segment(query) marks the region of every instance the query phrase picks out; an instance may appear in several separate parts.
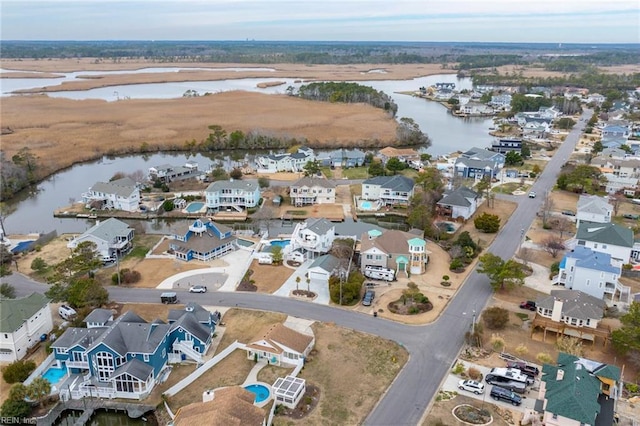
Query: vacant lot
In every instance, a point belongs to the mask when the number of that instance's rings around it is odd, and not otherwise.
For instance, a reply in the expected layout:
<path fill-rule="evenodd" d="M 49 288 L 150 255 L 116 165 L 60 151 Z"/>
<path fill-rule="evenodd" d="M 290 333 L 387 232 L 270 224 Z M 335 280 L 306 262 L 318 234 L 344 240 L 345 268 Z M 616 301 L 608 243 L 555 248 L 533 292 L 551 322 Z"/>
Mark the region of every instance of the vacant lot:
<path fill-rule="evenodd" d="M 258 292 L 267 293 L 272 293 L 279 289 L 289 277 L 293 274 L 294 270 L 281 265 L 280 266 L 264 264 L 262 265 L 257 262 L 257 260 L 253 260 L 249 268 L 253 272 L 250 276 L 250 280 L 254 280 Z M 301 284 L 305 284 L 302 281 Z"/>

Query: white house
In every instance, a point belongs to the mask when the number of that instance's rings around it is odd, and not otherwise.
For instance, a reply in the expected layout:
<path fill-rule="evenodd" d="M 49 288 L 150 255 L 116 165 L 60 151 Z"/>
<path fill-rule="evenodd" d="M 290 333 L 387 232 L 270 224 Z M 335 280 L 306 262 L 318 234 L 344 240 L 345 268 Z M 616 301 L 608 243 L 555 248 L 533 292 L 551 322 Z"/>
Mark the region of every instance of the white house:
<path fill-rule="evenodd" d="M 295 172 L 301 172 L 306 164 L 310 161 L 315 161 L 315 156 L 313 150 L 307 147 L 300 147 L 296 153 L 287 153 L 263 155 L 256 157 L 256 165 L 258 173 Z"/>
<path fill-rule="evenodd" d="M 329 252 L 335 238 L 335 225 L 331 222 L 323 218 L 309 218 L 303 222 L 297 223 L 291 236 L 290 244 L 287 248 L 288 253 L 298 252 L 305 259 L 315 258 L 319 255 Z"/>
<path fill-rule="evenodd" d="M 251 360 L 267 360 L 269 364 L 278 366 L 289 365 L 295 366 L 302 362 L 308 355 L 312 349 L 315 342 L 315 337 L 301 333 L 279 323 L 271 326 L 264 332 L 260 334 L 255 340 L 245 346 L 247 353 L 247 358 Z"/>
<path fill-rule="evenodd" d="M 621 160 L 599 156 L 591 160 L 591 165 L 598 167 L 604 172 L 608 172 L 616 176 L 625 178 L 628 177 L 633 177 L 637 178 L 640 177 L 640 160 L 636 159 L 625 159 Z M 603 170 L 604 169 L 610 169 L 608 170 Z"/>
<path fill-rule="evenodd" d="M 0 362 L 11 362 L 22 359 L 26 354 L 28 350 L 40 341 L 40 336 L 49 333 L 53 327 L 52 316 L 48 298 L 41 294 L 33 293 L 29 296 L 16 299 L 0 298 Z"/>
<path fill-rule="evenodd" d="M 593 195 L 580 195 L 577 205 L 577 217 L 578 224 L 583 221 L 598 223 L 610 223 L 613 212 L 613 206 L 609 204 L 606 198 Z"/>
<path fill-rule="evenodd" d="M 614 194 L 620 191 L 622 191 L 625 195 L 634 196 L 638 187 L 639 179 L 636 177 L 629 177 L 625 178 L 613 175 L 612 173 L 603 173 L 603 175 L 606 179 L 605 188 L 606 192 L 610 194 Z"/>
<path fill-rule="evenodd" d="M 98 182 L 91 187 L 88 192 L 82 194 L 82 201 L 88 208 L 95 206 L 99 209 L 113 209 L 134 212 L 138 211 L 140 202 L 140 192 L 136 183 L 131 179 L 127 177 L 109 182 Z"/>
<path fill-rule="evenodd" d="M 568 247 L 577 246 L 583 246 L 592 249 L 592 250 L 609 254 L 613 259 L 623 263 L 629 263 L 631 252 L 634 242 L 633 231 L 629 228 L 624 227 L 613 223 L 594 223 L 583 221 L 578 225 L 576 236 L 572 242 L 571 240 Z"/>
<path fill-rule="evenodd" d="M 507 93 L 508 94 L 493 95 L 489 104 L 495 108 L 510 110 L 512 99 L 512 95 Z"/>
<path fill-rule="evenodd" d="M 383 205 L 389 206 L 398 205 L 408 205 L 414 194 L 414 189 L 415 185 L 413 180 L 407 177 L 400 175 L 395 175 L 391 176 L 379 176 L 365 180 L 362 184 L 362 200 L 379 201 Z"/>
<path fill-rule="evenodd" d="M 559 274 L 552 278 L 553 285 L 562 285 L 568 289 L 577 290 L 592 296 L 603 301 L 606 295 L 610 297 L 610 301 L 614 302 L 616 298 L 623 303 L 629 303 L 630 288 L 620 284 L 618 280 L 621 275 L 621 265 L 613 260 L 608 253 L 599 252 L 587 247 L 577 246 L 574 250 L 566 254 L 560 263 Z"/>
<path fill-rule="evenodd" d="M 577 327 L 582 327 L 596 329 L 599 322 L 603 318 L 606 305 L 603 300 L 577 290 L 552 290 L 549 295 L 540 296 L 536 301 L 537 314 L 545 318 L 550 319 L 555 322 L 562 322 Z M 565 334 L 571 335 L 571 329 L 565 329 Z M 587 338 L 584 333 L 580 333 L 580 338 Z"/>
<path fill-rule="evenodd" d="M 231 209 L 241 212 L 245 209 L 256 207 L 260 199 L 260 191 L 258 183 L 254 181 L 237 180 L 231 179 L 227 181 L 217 181 L 210 184 L 205 191 L 206 204 L 207 210 L 213 212 L 225 209 Z"/>
<path fill-rule="evenodd" d="M 315 285 L 328 285 L 330 276 L 341 273 L 340 260 L 334 256 L 329 254 L 326 254 L 318 257 L 309 267 L 307 271 L 307 275 L 310 280 L 313 281 Z M 345 275 L 346 271 L 344 271 Z"/>
<path fill-rule="evenodd" d="M 96 244 L 96 251 L 101 257 L 103 261 L 110 261 L 127 252 L 131 249 L 134 235 L 134 230 L 125 223 L 115 218 L 110 218 L 102 222 L 98 220 L 95 225 L 80 236 L 76 237 L 67 244 L 67 248 L 74 249 L 83 242 L 88 241 Z"/>
<path fill-rule="evenodd" d="M 482 103 L 470 101 L 460 107 L 459 112 L 464 115 L 476 116 L 489 115 L 493 115 L 494 109 Z"/>
<path fill-rule="evenodd" d="M 475 212 L 478 206 L 478 200 L 480 199 L 480 195 L 476 192 L 466 187 L 463 186 L 455 190 L 445 191 L 443 198 L 437 202 L 438 210 L 438 214 L 455 219 L 461 217 L 465 220 L 468 220 Z"/>
<path fill-rule="evenodd" d="M 336 192 L 335 191 L 336 185 L 332 182 L 324 178 L 314 177 L 303 177 L 291 185 L 290 192 L 291 204 L 295 206 L 300 206 L 318 204 L 331 204 L 335 203 Z"/>
<path fill-rule="evenodd" d="M 158 180 L 162 182 L 168 182 L 196 177 L 202 174 L 198 169 L 198 162 L 189 161 L 183 166 L 174 166 L 170 164 L 166 164 L 150 167 L 148 171 L 149 175 L 149 180 L 153 181 Z"/>

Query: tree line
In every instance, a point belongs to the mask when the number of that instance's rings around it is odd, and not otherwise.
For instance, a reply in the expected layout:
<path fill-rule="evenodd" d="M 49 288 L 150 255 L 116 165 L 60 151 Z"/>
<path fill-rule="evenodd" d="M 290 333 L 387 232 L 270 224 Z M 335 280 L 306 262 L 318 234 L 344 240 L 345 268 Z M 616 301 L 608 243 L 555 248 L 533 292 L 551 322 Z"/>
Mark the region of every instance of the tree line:
<path fill-rule="evenodd" d="M 357 83 L 341 82 L 315 82 L 309 84 L 303 85 L 298 89 L 297 94 L 301 98 L 309 100 L 316 100 L 328 102 L 357 103 L 365 103 L 384 110 L 394 116 L 397 111 L 397 106 L 390 96 L 369 86 L 365 86 Z"/>

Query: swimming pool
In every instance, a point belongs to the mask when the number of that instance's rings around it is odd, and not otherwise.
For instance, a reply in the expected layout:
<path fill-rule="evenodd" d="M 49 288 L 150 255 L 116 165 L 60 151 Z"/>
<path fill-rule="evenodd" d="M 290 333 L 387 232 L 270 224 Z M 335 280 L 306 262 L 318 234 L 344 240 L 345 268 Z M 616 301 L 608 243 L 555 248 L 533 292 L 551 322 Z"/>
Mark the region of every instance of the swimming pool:
<path fill-rule="evenodd" d="M 361 204 L 360 203 L 362 209 L 366 210 L 370 210 L 372 207 L 372 203 L 369 201 L 362 201 Z"/>
<path fill-rule="evenodd" d="M 47 380 L 52 386 L 57 384 L 66 374 L 66 368 L 49 367 L 43 375 L 43 378 Z"/>
<path fill-rule="evenodd" d="M 237 244 L 246 247 L 250 247 L 254 245 L 255 243 L 255 242 L 238 238 L 237 240 Z"/>
<path fill-rule="evenodd" d="M 201 211 L 204 206 L 204 203 L 202 202 L 193 202 L 186 206 L 185 210 L 189 213 L 196 213 Z"/>
<path fill-rule="evenodd" d="M 260 403 L 266 401 L 270 396 L 270 390 L 266 386 L 259 384 L 251 384 L 253 385 L 244 386 L 244 390 L 245 389 L 255 394 L 255 403 Z"/>
<path fill-rule="evenodd" d="M 282 247 L 283 248 L 289 245 L 290 244 L 290 240 L 273 240 L 269 242 L 269 245 Z"/>

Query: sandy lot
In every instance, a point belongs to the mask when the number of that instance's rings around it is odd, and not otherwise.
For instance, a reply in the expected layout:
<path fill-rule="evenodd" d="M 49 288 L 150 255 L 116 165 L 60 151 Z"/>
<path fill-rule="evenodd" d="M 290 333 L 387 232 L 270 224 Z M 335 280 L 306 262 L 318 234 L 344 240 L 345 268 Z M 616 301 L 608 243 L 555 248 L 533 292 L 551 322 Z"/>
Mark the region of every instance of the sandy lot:
<path fill-rule="evenodd" d="M 273 265 L 262 265 L 257 262 L 257 260 L 253 260 L 249 268 L 252 272 L 251 279 L 255 281 L 255 284 L 259 293 L 272 293 L 279 289 L 286 280 L 293 274 L 294 270 L 282 265 L 277 266 Z M 300 287 L 305 289 L 305 282 L 301 280 Z"/>

